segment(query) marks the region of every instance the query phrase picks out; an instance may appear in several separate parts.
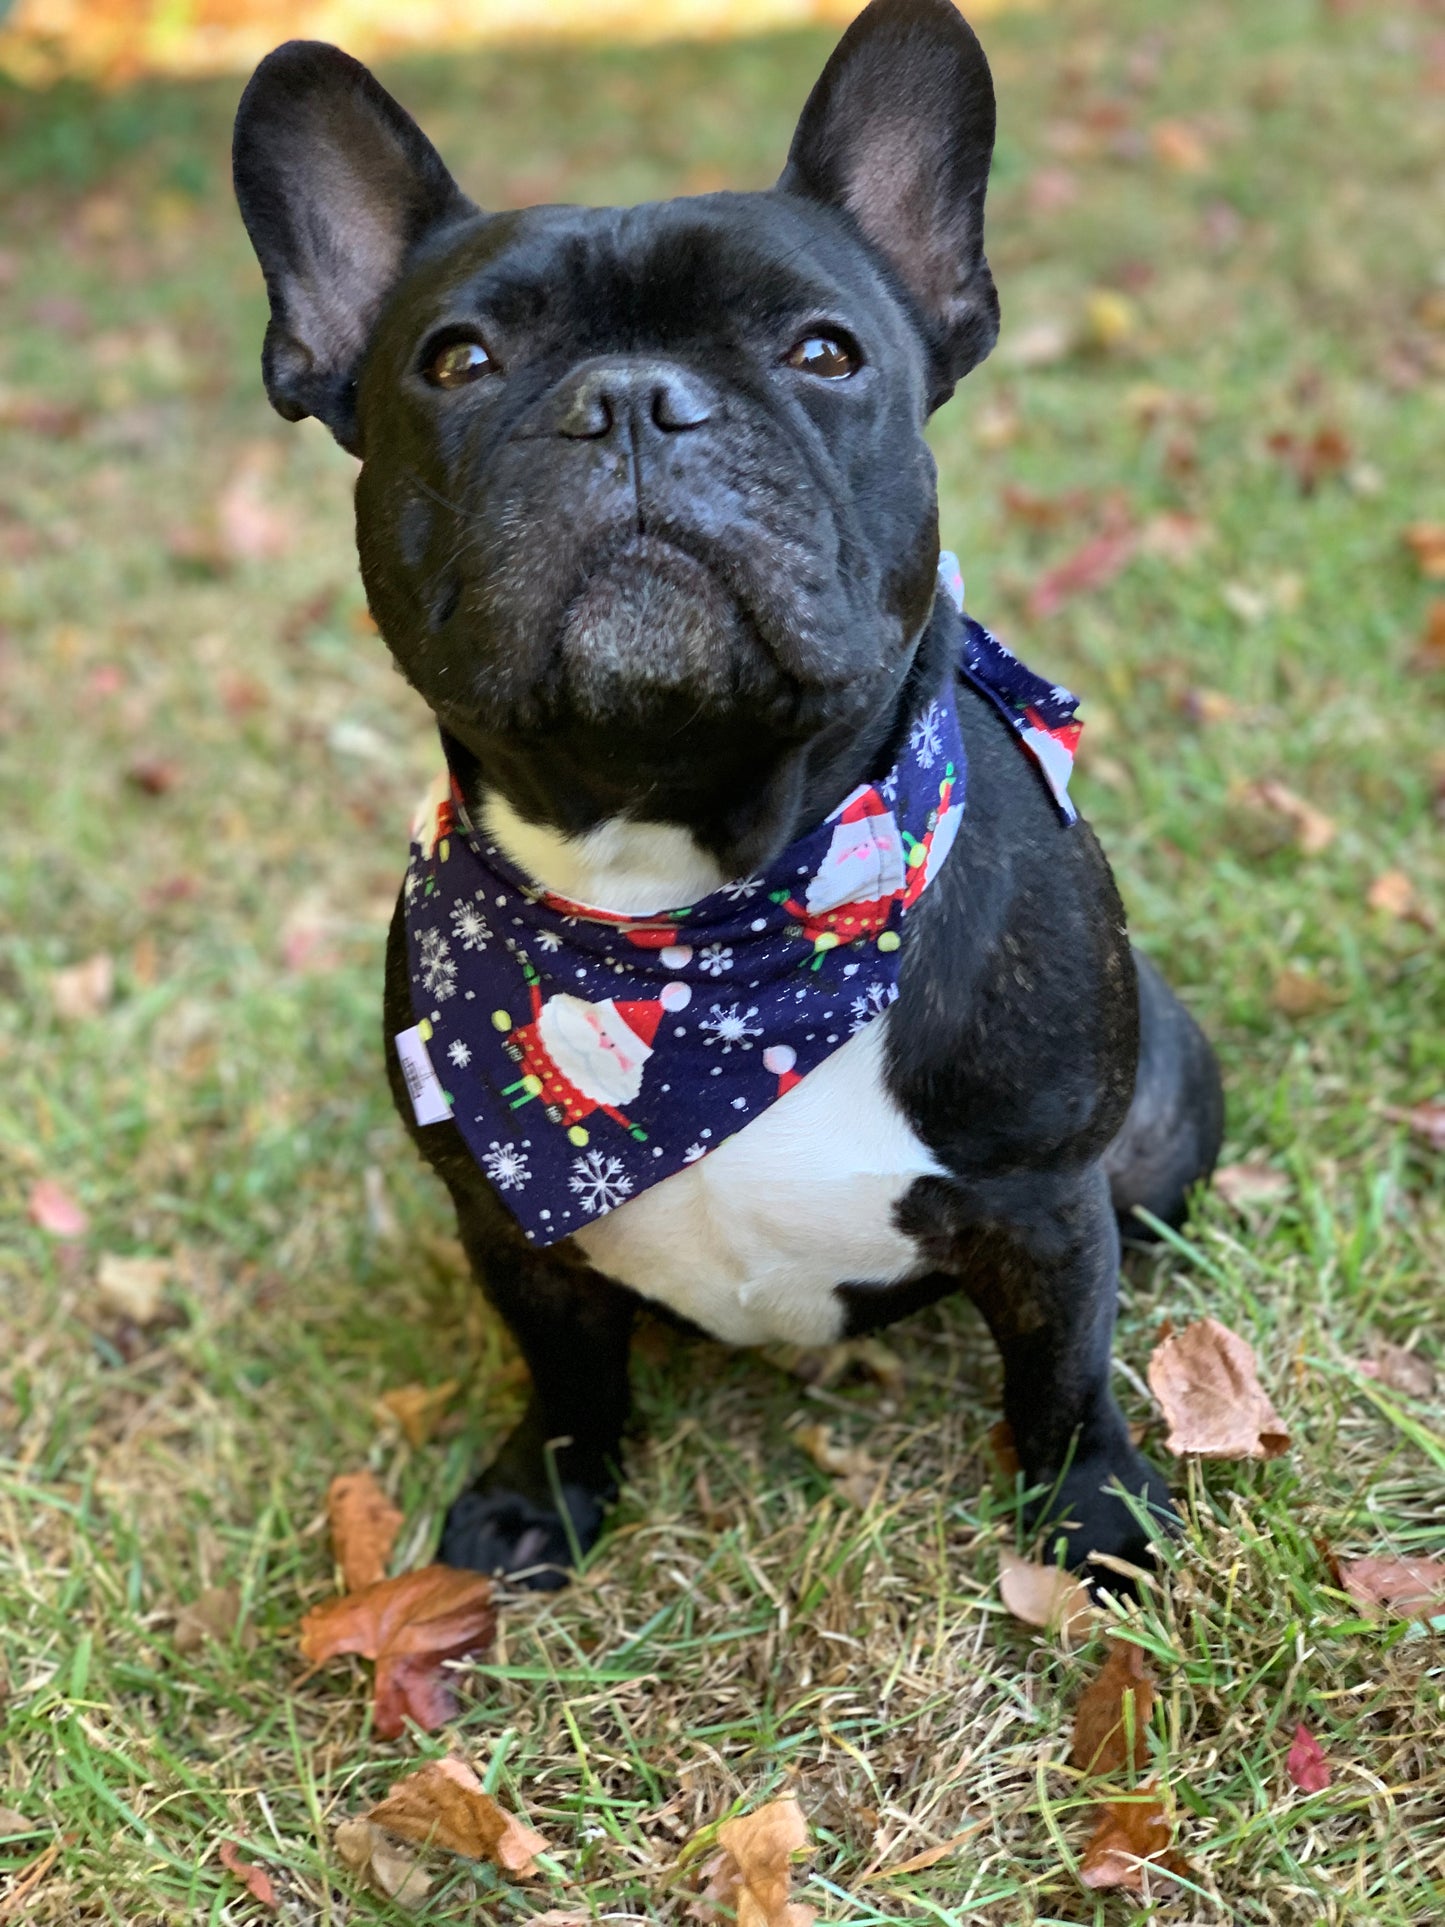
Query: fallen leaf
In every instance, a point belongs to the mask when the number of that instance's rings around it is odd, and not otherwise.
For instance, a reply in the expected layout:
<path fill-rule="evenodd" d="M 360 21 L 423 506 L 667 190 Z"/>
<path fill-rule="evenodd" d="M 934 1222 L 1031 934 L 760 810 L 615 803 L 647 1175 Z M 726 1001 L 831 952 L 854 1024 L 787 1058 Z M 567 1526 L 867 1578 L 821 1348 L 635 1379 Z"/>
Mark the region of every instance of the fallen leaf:
<path fill-rule="evenodd" d="M 256 1900 L 270 1911 L 277 1911 L 279 1904 L 274 1885 L 269 1874 L 261 1867 L 242 1859 L 235 1843 L 228 1840 L 220 1844 L 218 1856 L 223 1866 L 242 1883 Z"/>
<path fill-rule="evenodd" d="M 1337 830 L 1335 822 L 1277 779 L 1263 779 L 1247 787 L 1247 800 L 1268 813 L 1283 819 L 1291 826 L 1294 840 L 1305 855 L 1314 856 L 1322 853 L 1334 840 Z"/>
<path fill-rule="evenodd" d="M 1085 1886 L 1096 1891 L 1120 1889 L 1143 1894 L 1147 1882 L 1154 1889 L 1188 1873 L 1188 1863 L 1172 1846 L 1172 1826 L 1150 1782 L 1135 1798 L 1109 1802 L 1102 1808 L 1100 1820 L 1087 1845 L 1080 1866 L 1080 1878 Z"/>
<path fill-rule="evenodd" d="M 326 1505 L 335 1559 L 342 1571 L 348 1593 L 357 1593 L 385 1579 L 387 1566 L 404 1515 L 392 1506 L 370 1470 L 334 1477 L 328 1489 Z"/>
<path fill-rule="evenodd" d="M 1258 1381 L 1254 1352 L 1242 1338 L 1211 1317 L 1195 1321 L 1156 1346 L 1149 1360 L 1147 1378 L 1169 1425 L 1166 1448 L 1178 1455 L 1193 1454 L 1212 1459 L 1273 1459 L 1286 1452 L 1290 1437 Z"/>
<path fill-rule="evenodd" d="M 1198 175 L 1208 171 L 1211 161 L 1210 150 L 1202 135 L 1188 123 L 1177 120 L 1164 120 L 1155 125 L 1150 134 L 1150 145 L 1156 159 L 1171 171 L 1191 175 Z"/>
<path fill-rule="evenodd" d="M 455 1694 L 440 1670 L 441 1662 L 474 1653 L 490 1642 L 495 1624 L 491 1583 L 487 1576 L 434 1564 L 313 1607 L 301 1621 L 300 1649 L 313 1666 L 349 1652 L 375 1661 L 374 1707 L 376 1735 L 388 1739 L 400 1735 L 407 1715 L 425 1730 L 433 1730 L 456 1714 Z"/>
<path fill-rule="evenodd" d="M 1075 1715 L 1070 1764 L 1083 1772 L 1111 1775 L 1124 1770 L 1137 1771 L 1145 1755 L 1145 1732 L 1156 1692 L 1142 1649 L 1128 1640 L 1112 1640 L 1104 1667 L 1082 1694 Z"/>
<path fill-rule="evenodd" d="M 1421 1557 L 1404 1559 L 1365 1557 L 1339 1561 L 1340 1580 L 1345 1591 L 1366 1609 L 1383 1608 L 1396 1618 L 1429 1618 L 1445 1611 L 1445 1560 Z"/>
<path fill-rule="evenodd" d="M 428 1442 L 446 1408 L 459 1390 L 459 1381 L 451 1379 L 430 1387 L 418 1383 L 407 1385 L 382 1394 L 377 1402 L 380 1409 L 399 1426 L 413 1449 L 420 1449 Z"/>
<path fill-rule="evenodd" d="M 1311 973 L 1287 967 L 1276 977 L 1270 993 L 1270 1003 L 1274 1009 L 1291 1018 L 1306 1018 L 1333 1007 L 1339 1002 L 1338 994 L 1330 985 Z"/>
<path fill-rule="evenodd" d="M 985 1437 L 985 1447 L 996 1471 L 1004 1479 L 1013 1480 L 1022 1469 L 1012 1428 L 1008 1420 L 1003 1418 L 993 1423 Z"/>
<path fill-rule="evenodd" d="M 1179 512 L 1162 512 L 1149 518 L 1139 530 L 1140 553 L 1157 556 L 1166 562 L 1182 564 L 1189 562 L 1214 539 L 1214 531 L 1210 524 L 1198 517 Z M 1211 691 L 1197 692 L 1200 701 L 1212 705 L 1216 713 L 1209 720 L 1226 720 L 1236 714 L 1236 707 L 1229 698 Z"/>
<path fill-rule="evenodd" d="M 1316 1793 L 1329 1788 L 1332 1780 L 1331 1768 L 1318 1741 L 1303 1724 L 1298 1724 L 1286 1758 L 1286 1772 L 1292 1783 L 1306 1793 Z"/>
<path fill-rule="evenodd" d="M 836 1478 L 840 1488 L 850 1500 L 861 1508 L 866 1508 L 876 1491 L 882 1467 L 860 1448 L 838 1447 L 833 1445 L 829 1426 L 819 1423 L 797 1428 L 792 1435 L 795 1442 L 820 1470 Z"/>
<path fill-rule="evenodd" d="M 1138 309 L 1127 296 L 1112 288 L 1096 288 L 1085 297 L 1082 337 L 1088 346 L 1106 353 L 1122 348 L 1135 338 L 1139 330 Z"/>
<path fill-rule="evenodd" d="M 96 1017 L 108 1007 L 113 995 L 115 981 L 114 960 L 108 953 L 99 953 L 82 962 L 53 973 L 51 979 L 51 996 L 57 1015 L 68 1021 L 81 1021 Z"/>
<path fill-rule="evenodd" d="M 1325 424 L 1310 434 L 1300 435 L 1288 430 L 1276 431 L 1267 437 L 1266 446 L 1292 473 L 1302 494 L 1311 495 L 1322 481 L 1342 473 L 1349 465 L 1352 454 L 1351 443 L 1336 426 Z"/>
<path fill-rule="evenodd" d="M 1047 1566 L 1022 1558 L 1005 1548 L 999 1554 L 999 1586 L 1003 1604 L 1016 1619 L 1035 1627 L 1056 1628 L 1067 1638 L 1080 1634 L 1097 1612 L 1086 1586 L 1073 1574 L 1059 1566 Z"/>
<path fill-rule="evenodd" d="M 58 1239 L 71 1240 L 83 1237 L 89 1227 L 88 1215 L 80 1204 L 55 1180 L 39 1179 L 31 1186 L 27 1204 L 28 1214 L 34 1224 Z"/>
<path fill-rule="evenodd" d="M 1421 1398 L 1432 1398 L 1437 1388 L 1437 1375 L 1431 1363 L 1417 1352 L 1385 1341 L 1378 1341 L 1371 1358 L 1357 1361 L 1357 1368 L 1363 1376 L 1373 1379 L 1391 1389 Z"/>
<path fill-rule="evenodd" d="M 169 794 L 181 780 L 181 766 L 173 760 L 160 757 L 144 757 L 131 762 L 125 773 L 126 782 L 146 796 L 157 797 Z"/>
<path fill-rule="evenodd" d="M 459 1760 L 443 1758 L 394 1783 L 385 1800 L 371 1810 L 366 1819 L 414 1843 L 440 1849 L 472 1859 L 488 1861 L 524 1879 L 536 1872 L 535 1855 L 548 1849 L 546 1839 L 500 1806 L 484 1789 L 473 1771 Z"/>
<path fill-rule="evenodd" d="M 339 1823 L 333 1832 L 333 1842 L 343 1863 L 375 1891 L 403 1905 L 414 1905 L 426 1898 L 433 1882 L 410 1849 L 395 1842 L 384 1832 L 365 1819 L 347 1819 Z"/>
<path fill-rule="evenodd" d="M 1040 577 L 1028 598 L 1029 614 L 1036 619 L 1045 619 L 1053 615 L 1073 597 L 1106 586 L 1126 567 L 1138 548 L 1139 538 L 1137 530 L 1104 531 L 1093 537 Z"/>
<path fill-rule="evenodd" d="M 733 1917 L 737 1927 L 811 1927 L 816 1912 L 811 1906 L 790 1900 L 793 1855 L 811 1847 L 809 1827 L 795 1796 L 788 1794 L 723 1824 L 716 1833 L 720 1851 L 705 1864 L 706 1883 L 701 1899 L 710 1906 L 702 1918 Z"/>
<path fill-rule="evenodd" d="M 1445 579 L 1445 524 L 1420 522 L 1407 527 L 1403 533 L 1403 540 L 1414 556 L 1421 573 L 1426 579 L 1434 580 Z"/>
<path fill-rule="evenodd" d="M 1445 1099 L 1436 1100 L 1405 1108 L 1390 1106 L 1383 1107 L 1384 1115 L 1394 1121 L 1404 1124 L 1434 1150 L 1445 1151 Z"/>
<path fill-rule="evenodd" d="M 1249 1205 L 1275 1202 L 1291 1193 L 1292 1181 L 1286 1173 L 1258 1162 L 1244 1162 L 1216 1168 L 1212 1180 L 1213 1188 L 1234 1208 L 1243 1210 Z"/>
<path fill-rule="evenodd" d="M 6 1806 L 0 1806 L 0 1837 L 9 1837 L 42 1831 L 41 1823 L 31 1820 L 16 1810 Z"/>
<path fill-rule="evenodd" d="M 986 1822 L 975 1822 L 939 1844 L 921 1851 L 902 1861 L 859 1876 L 863 1880 L 892 1880 L 901 1876 L 926 1870 L 952 1855 L 962 1845 L 981 1831 Z"/>
<path fill-rule="evenodd" d="M 218 495 L 214 507 L 216 538 L 221 554 L 231 562 L 271 561 L 289 551 L 295 535 L 293 518 L 265 500 L 265 485 L 276 464 L 274 448 L 261 442 L 243 452 L 234 475 Z"/>
<path fill-rule="evenodd" d="M 1433 929 L 1435 920 L 1421 900 L 1408 873 L 1400 869 L 1391 869 L 1380 874 L 1370 885 L 1366 895 L 1367 907 L 1394 919 L 1413 921 L 1426 930 Z"/>
<path fill-rule="evenodd" d="M 194 1600 L 181 1607 L 176 1615 L 173 1643 L 178 1653 L 188 1656 L 200 1651 L 210 1642 L 226 1643 L 232 1638 L 241 1619 L 243 1597 L 238 1586 L 207 1588 Z"/>
<path fill-rule="evenodd" d="M 1433 601 L 1427 613 L 1425 628 L 1410 660 L 1410 667 L 1417 672 L 1426 673 L 1445 672 L 1445 597 Z"/>
<path fill-rule="evenodd" d="M 141 1257 L 128 1257 L 106 1252 L 99 1259 L 96 1282 L 98 1300 L 106 1309 L 143 1327 L 156 1321 L 165 1308 L 164 1291 L 174 1272 L 170 1260 Z"/>
<path fill-rule="evenodd" d="M 1004 363 L 1022 369 L 1036 369 L 1055 365 L 1068 357 L 1074 346 L 1073 332 L 1069 324 L 1053 319 L 1040 319 L 1010 332 L 1005 331 L 1001 354 Z"/>

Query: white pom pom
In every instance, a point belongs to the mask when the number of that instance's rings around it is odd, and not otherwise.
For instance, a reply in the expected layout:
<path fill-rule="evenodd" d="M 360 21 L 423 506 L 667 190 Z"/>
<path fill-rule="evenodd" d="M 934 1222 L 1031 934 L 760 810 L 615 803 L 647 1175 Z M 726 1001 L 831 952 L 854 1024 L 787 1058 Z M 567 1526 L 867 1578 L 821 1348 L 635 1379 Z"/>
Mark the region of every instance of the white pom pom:
<path fill-rule="evenodd" d="M 793 1047 L 784 1044 L 771 1046 L 764 1051 L 762 1061 L 765 1069 L 773 1074 L 781 1076 L 791 1071 L 796 1063 L 796 1052 Z"/>
<path fill-rule="evenodd" d="M 662 988 L 659 1000 L 664 1010 L 675 1012 L 681 1010 L 690 1002 L 692 993 L 689 985 L 684 982 L 670 982 Z"/>
<path fill-rule="evenodd" d="M 660 953 L 660 960 L 664 967 L 670 969 L 681 969 L 691 960 L 693 953 L 692 947 L 687 945 L 665 947 Z"/>

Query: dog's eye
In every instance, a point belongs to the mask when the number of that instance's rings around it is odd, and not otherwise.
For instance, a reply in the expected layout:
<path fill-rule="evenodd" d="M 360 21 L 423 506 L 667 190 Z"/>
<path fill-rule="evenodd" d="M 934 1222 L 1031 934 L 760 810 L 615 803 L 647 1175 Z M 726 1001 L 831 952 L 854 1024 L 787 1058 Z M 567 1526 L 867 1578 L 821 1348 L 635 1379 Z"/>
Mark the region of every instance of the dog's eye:
<path fill-rule="evenodd" d="M 493 370 L 495 363 L 480 340 L 453 340 L 429 356 L 425 369 L 425 377 L 434 386 L 451 389 L 466 385 Z"/>
<path fill-rule="evenodd" d="M 840 380 L 851 376 L 861 364 L 861 358 L 852 347 L 836 338 L 823 335 L 810 335 L 797 342 L 785 358 L 789 366 L 824 380 Z"/>

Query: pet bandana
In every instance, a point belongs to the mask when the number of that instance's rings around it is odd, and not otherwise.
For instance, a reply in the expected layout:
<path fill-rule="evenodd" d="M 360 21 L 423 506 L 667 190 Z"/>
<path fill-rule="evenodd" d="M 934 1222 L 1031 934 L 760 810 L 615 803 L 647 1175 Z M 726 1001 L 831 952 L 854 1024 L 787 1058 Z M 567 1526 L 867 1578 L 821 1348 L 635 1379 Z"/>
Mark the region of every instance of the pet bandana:
<path fill-rule="evenodd" d="M 417 816 L 405 885 L 405 926 L 415 1025 L 394 1039 L 419 1125 L 453 1119 L 489 1181 L 536 1246 L 556 1242 L 707 1154 L 767 1109 L 895 1000 L 908 914 L 945 862 L 964 813 L 966 766 L 951 674 L 914 723 L 896 765 L 878 784 L 858 786 L 820 825 L 792 842 L 763 873 L 729 882 L 691 906 L 647 916 L 619 916 L 553 895 L 524 876 L 468 817 L 449 773 L 441 775 Z M 1076 819 L 1065 788 L 1080 730 L 1071 693 L 1034 675 L 963 610 L 956 559 L 943 555 L 940 581 L 959 610 L 958 672 L 1000 710 L 1032 755 L 1066 822 Z"/>

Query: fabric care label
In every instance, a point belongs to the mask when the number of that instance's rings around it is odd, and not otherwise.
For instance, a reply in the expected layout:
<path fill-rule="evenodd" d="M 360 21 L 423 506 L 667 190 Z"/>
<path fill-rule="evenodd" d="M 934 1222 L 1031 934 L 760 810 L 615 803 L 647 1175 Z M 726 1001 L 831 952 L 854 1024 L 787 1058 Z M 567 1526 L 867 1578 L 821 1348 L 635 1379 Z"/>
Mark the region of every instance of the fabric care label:
<path fill-rule="evenodd" d="M 430 1033 L 430 1024 L 415 1026 L 397 1034 L 394 1040 L 417 1124 L 421 1126 L 449 1120 L 452 1115 L 451 1101 L 443 1089 L 432 1065 L 424 1033 Z"/>

